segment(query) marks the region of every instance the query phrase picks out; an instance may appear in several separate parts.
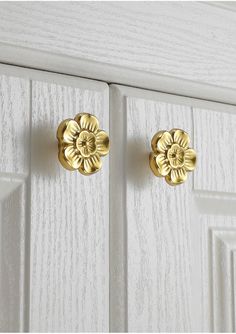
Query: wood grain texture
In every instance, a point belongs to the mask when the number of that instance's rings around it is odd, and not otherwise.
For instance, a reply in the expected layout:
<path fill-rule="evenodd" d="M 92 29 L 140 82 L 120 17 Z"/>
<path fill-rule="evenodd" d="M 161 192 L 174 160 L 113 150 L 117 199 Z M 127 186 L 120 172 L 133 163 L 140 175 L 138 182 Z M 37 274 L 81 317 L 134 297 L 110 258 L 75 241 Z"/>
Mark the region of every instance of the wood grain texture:
<path fill-rule="evenodd" d="M 0 106 L 1 110 L 0 135 L 0 145 L 1 149 L 0 160 L 0 164 L 1 172 L 10 173 L 17 173 L 26 174 L 29 169 L 28 163 L 29 151 L 29 121 L 30 117 L 29 112 L 29 90 L 30 92 L 29 84 L 29 80 L 18 78 L 12 76 L 0 75 Z"/>
<path fill-rule="evenodd" d="M 235 332 L 235 311 L 234 306 L 235 286 L 236 282 L 233 272 L 233 255 L 235 248 L 236 239 L 235 198 L 232 202 L 227 199 L 219 200 L 203 197 L 199 209 L 201 213 L 198 221 L 200 229 L 200 233 L 196 234 L 196 238 L 200 243 L 198 258 L 199 256 L 200 262 L 198 281 L 199 302 L 201 306 L 199 308 L 200 312 L 199 323 L 201 323 L 201 331 L 206 332 Z M 210 213 L 206 206 L 214 201 L 214 207 L 219 206 L 221 212 L 215 213 L 214 210 Z M 232 217 L 226 212 L 229 206 L 234 207 L 234 212 L 231 211 Z"/>
<path fill-rule="evenodd" d="M 236 242 L 236 220 L 234 216 L 232 220 L 232 218 L 229 219 L 232 221 L 233 229 L 231 230 L 226 230 L 224 226 L 220 228 L 224 230 L 217 231 L 213 231 L 212 237 L 213 259 L 213 297 L 214 305 L 213 303 L 214 317 L 214 332 L 218 332 L 222 331 L 227 332 L 234 332 L 235 330 L 234 325 L 235 321 L 234 300 L 234 289 L 235 282 L 233 274 L 233 251 L 235 250 Z M 223 221 L 226 222 L 225 216 Z"/>
<path fill-rule="evenodd" d="M 108 331 L 109 305 L 109 238 L 108 234 L 109 214 L 109 158 L 104 158 L 101 172 L 87 178 L 76 172 L 68 172 L 60 166 L 57 157 L 56 131 L 59 124 L 63 119 L 72 118 L 79 112 L 87 112 L 96 115 L 100 122 L 101 128 L 108 130 L 109 122 L 107 105 L 108 99 L 106 84 L 97 85 L 97 90 L 81 89 L 79 83 L 77 88 L 73 87 L 37 81 L 33 81 L 32 92 L 32 159 L 31 196 L 31 270 L 30 331 L 50 332 L 59 331 L 73 332 Z"/>
<path fill-rule="evenodd" d="M 152 137 L 158 130 L 165 129 L 169 130 L 175 127 L 183 128 L 192 136 L 192 121 L 191 108 L 189 107 L 128 97 L 127 102 L 127 144 L 135 153 L 137 159 L 136 166 L 137 176 L 133 171 L 127 179 L 127 227 L 128 287 L 128 327 L 129 331 L 147 332 L 192 331 L 191 296 L 192 292 L 191 275 L 191 227 L 193 220 L 191 213 L 191 197 L 192 177 L 190 175 L 187 183 L 179 187 L 174 188 L 167 185 L 163 179 L 156 178 L 152 173 L 148 164 L 148 154 Z"/>
<path fill-rule="evenodd" d="M 25 232 L 27 224 L 26 213 L 27 207 L 26 203 L 27 193 L 27 179 L 29 168 L 29 134 L 30 130 L 29 89 L 29 80 L 4 75 L 0 75 L 0 179 L 0 234 L 1 238 L 0 245 L 1 252 L 0 261 L 0 330 L 10 332 L 25 331 L 25 307 L 26 303 L 25 286 L 26 261 L 25 248 Z"/>
<path fill-rule="evenodd" d="M 198 166 L 195 173 L 194 180 L 194 188 L 202 190 L 235 193 L 236 191 L 236 171 L 235 167 L 236 163 L 236 134 L 235 130 L 236 126 L 236 113 L 229 113 L 219 112 L 212 110 L 206 110 L 198 108 L 193 108 L 194 118 L 194 146 L 198 154 Z"/>
<path fill-rule="evenodd" d="M 208 178 L 203 179 L 202 170 L 209 176 L 210 170 L 199 165 L 206 164 L 202 158 L 202 146 L 206 146 L 211 157 L 216 156 L 217 162 L 222 160 L 217 150 L 221 140 L 228 149 L 222 170 L 225 175 L 232 176 L 227 164 L 228 151 L 234 154 L 235 150 L 228 133 L 234 125 L 234 106 L 226 111 L 226 106 L 137 89 L 113 85 L 111 91 L 112 120 L 116 125 L 111 128 L 112 136 L 119 135 L 119 129 L 123 130 L 121 147 L 116 147 L 115 154 L 111 155 L 111 171 L 118 177 L 119 189 L 123 195 L 111 208 L 111 222 L 118 226 L 111 228 L 121 242 L 112 247 L 114 262 L 111 266 L 111 270 L 124 269 L 117 279 L 113 279 L 113 287 L 121 288 L 119 295 L 113 292 L 111 302 L 118 307 L 112 309 L 111 326 L 121 331 L 125 330 L 142 332 L 185 331 L 203 332 L 235 330 L 235 310 L 234 305 L 235 283 L 233 255 L 236 240 L 235 229 L 235 190 L 227 191 L 229 182 L 219 183 L 221 188 L 207 188 Z M 148 157 L 152 135 L 160 129 L 183 128 L 190 134 L 191 143 L 199 155 L 198 167 L 185 184 L 175 188 L 168 186 L 163 179 L 155 178 L 149 168 Z M 123 152 L 127 152 L 126 161 L 126 172 L 123 176 L 123 183 L 115 164 Z M 116 179 L 111 176 L 111 189 L 115 189 Z M 212 162 L 211 171 L 214 167 L 219 175 L 219 166 Z M 126 314 L 122 313 L 119 308 L 123 304 Z M 200 187 L 194 187 L 193 178 Z M 218 139 L 211 146 L 214 136 Z M 204 138 L 204 129 L 209 132 Z M 208 118 L 204 113 L 208 111 Z M 121 209 L 125 207 L 125 214 Z"/>
<path fill-rule="evenodd" d="M 235 56 L 236 46 L 235 41 L 236 23 L 235 12 L 226 9 L 197 2 L 186 3 L 180 2 L 123 3 L 113 2 L 94 3 L 76 2 L 67 3 L 43 2 L 31 3 L 1 2 L 0 7 L 0 41 L 11 44 L 49 52 L 102 62 L 108 64 L 113 64 L 146 71 L 153 73 L 166 75 L 228 87 L 236 88 L 236 63 Z"/>
<path fill-rule="evenodd" d="M 73 117 L 79 112 L 88 112 L 96 115 L 100 121 L 101 128 L 108 130 L 109 123 L 108 102 L 108 88 L 106 84 L 82 79 L 66 77 L 33 71 L 26 71 L 24 75 L 27 79 L 17 78 L 7 75 L 0 75 L 0 223 L 1 249 L 0 266 L 1 270 L 0 281 L 0 330 L 5 331 L 68 331 L 109 331 L 109 237 L 108 233 L 109 215 L 109 158 L 104 158 L 102 172 L 87 178 L 76 172 L 72 173 L 65 170 L 58 164 L 56 131 L 59 124 L 64 118 Z M 33 84 L 29 81 L 33 76 Z"/>
<path fill-rule="evenodd" d="M 0 266 L 1 270 L 0 285 L 0 328 L 1 332 L 14 332 L 25 331 L 25 310 L 27 312 L 25 290 L 25 277 L 26 269 L 25 248 L 26 212 L 26 185 L 25 180 L 12 175 L 8 176 L 0 175 L 0 217 L 1 229 L 0 233 L 1 237 L 1 251 Z"/>

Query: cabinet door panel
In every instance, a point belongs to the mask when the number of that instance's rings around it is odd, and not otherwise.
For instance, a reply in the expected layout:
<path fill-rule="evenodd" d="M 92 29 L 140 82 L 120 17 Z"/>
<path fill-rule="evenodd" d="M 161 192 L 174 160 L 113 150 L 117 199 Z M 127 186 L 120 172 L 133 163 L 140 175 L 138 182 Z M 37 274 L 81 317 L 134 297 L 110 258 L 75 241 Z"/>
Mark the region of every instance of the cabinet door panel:
<path fill-rule="evenodd" d="M 82 176 L 78 171 L 71 172 L 64 169 L 59 163 L 57 156 L 57 146 L 56 133 L 58 125 L 63 119 L 72 118 L 79 112 L 88 112 L 96 115 L 100 122 L 100 127 L 108 130 L 109 125 L 108 104 L 108 85 L 87 80 L 24 70 L 21 74 L 31 79 L 16 78 L 6 75 L 0 76 L 1 80 L 0 126 L 2 139 L 1 144 L 2 156 L 0 160 L 1 184 L 0 198 L 1 202 L 2 250 L 2 268 L 8 267 L 8 271 L 1 274 L 1 307 L 0 328 L 6 330 L 24 330 L 44 332 L 63 331 L 67 332 L 100 331 L 108 331 L 109 305 L 108 301 L 109 291 L 109 238 L 108 233 L 109 207 L 109 159 L 104 157 L 102 171 L 89 177 Z M 7 319 L 5 313 L 12 319 Z M 7 67 L 3 67 L 5 73 Z M 8 281 L 9 290 L 6 285 Z"/>
<path fill-rule="evenodd" d="M 100 172 L 87 178 L 76 172 L 69 172 L 59 166 L 57 158 L 57 153 L 53 144 L 57 127 L 61 120 L 74 117 L 76 113 L 85 111 L 96 115 L 102 127 L 108 129 L 108 114 L 106 98 L 106 91 L 96 90 L 85 89 L 42 82 L 32 81 L 32 137 L 36 138 L 32 151 L 33 162 L 31 182 L 31 322 L 34 330 L 41 330 L 46 331 L 50 328 L 57 330 L 82 331 L 107 330 L 108 309 L 107 305 L 109 276 L 108 275 L 108 185 L 109 175 L 107 159 L 103 159 L 103 166 Z M 100 86 L 104 89 L 104 85 Z"/>
<path fill-rule="evenodd" d="M 111 207 L 111 246 L 120 232 L 121 243 L 114 243 L 111 250 L 116 263 L 111 263 L 111 320 L 111 327 L 115 329 L 142 332 L 233 331 L 235 319 L 233 304 L 235 290 L 233 253 L 236 240 L 236 200 L 234 179 L 236 175 L 232 166 L 236 154 L 234 141 L 230 135 L 235 119 L 235 107 L 147 91 L 116 86 L 112 86 L 111 91 L 112 107 L 112 141 L 120 134 L 116 127 L 123 128 L 123 141 L 121 147 L 116 147 L 111 157 L 111 175 L 117 175 L 116 179 L 111 178 L 111 190 L 123 179 L 122 187 L 123 191 L 122 199 Z M 181 128 L 189 133 L 192 147 L 196 149 L 198 156 L 197 170 L 189 174 L 185 183 L 176 187 L 169 186 L 164 179 L 155 177 L 149 167 L 149 155 L 152 136 L 159 130 L 169 130 L 173 128 Z M 117 172 L 119 158 L 126 153 L 126 166 L 121 174 Z M 120 270 L 119 280 L 116 278 L 117 266 Z M 119 295 L 114 292 L 116 287 L 122 291 Z"/>
<path fill-rule="evenodd" d="M 174 188 L 170 191 L 163 180 L 153 179 L 153 175 L 149 172 L 148 159 L 146 161 L 145 185 L 139 182 L 130 182 L 127 188 L 127 228 L 128 258 L 128 298 L 129 316 L 128 321 L 130 330 L 153 331 L 172 331 L 174 326 L 181 331 L 190 329 L 191 278 L 190 271 L 191 256 L 190 247 L 190 227 L 192 223 L 192 218 L 189 210 L 191 197 L 189 195 L 192 185 L 191 177 L 185 187 Z M 192 137 L 191 111 L 190 107 L 173 105 L 166 103 L 160 103 L 127 97 L 127 141 L 136 141 L 136 147 L 146 137 L 146 149 L 148 153 L 150 144 L 148 140 L 149 136 L 157 132 L 157 128 L 169 130 L 176 127 L 184 128 Z"/>

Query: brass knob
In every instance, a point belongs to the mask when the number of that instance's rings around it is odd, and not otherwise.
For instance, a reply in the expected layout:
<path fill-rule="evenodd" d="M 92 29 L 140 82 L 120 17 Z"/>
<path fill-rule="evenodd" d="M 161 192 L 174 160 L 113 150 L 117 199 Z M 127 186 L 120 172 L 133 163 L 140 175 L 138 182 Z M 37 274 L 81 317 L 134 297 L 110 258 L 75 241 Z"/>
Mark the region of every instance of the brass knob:
<path fill-rule="evenodd" d="M 61 122 L 58 128 L 57 133 L 58 145 L 59 151 L 58 156 L 59 160 L 63 167 L 69 170 L 77 170 L 84 175 L 90 175 L 100 170 L 102 165 L 101 156 L 107 155 L 109 151 L 109 138 L 106 132 L 99 129 L 99 123 L 96 117 L 87 113 L 78 113 L 74 119 L 67 119 Z"/>
<path fill-rule="evenodd" d="M 171 185 L 177 185 L 182 183 L 186 181 L 187 177 L 187 172 L 193 171 L 195 167 L 196 163 L 196 153 L 193 149 L 189 148 L 190 139 L 188 134 L 184 131 L 180 129 L 173 129 L 169 131 L 160 131 L 155 134 L 152 139 L 151 143 L 152 151 L 154 151 L 150 153 L 149 159 L 150 167 L 154 174 L 159 177 L 165 177 L 166 182 Z"/>

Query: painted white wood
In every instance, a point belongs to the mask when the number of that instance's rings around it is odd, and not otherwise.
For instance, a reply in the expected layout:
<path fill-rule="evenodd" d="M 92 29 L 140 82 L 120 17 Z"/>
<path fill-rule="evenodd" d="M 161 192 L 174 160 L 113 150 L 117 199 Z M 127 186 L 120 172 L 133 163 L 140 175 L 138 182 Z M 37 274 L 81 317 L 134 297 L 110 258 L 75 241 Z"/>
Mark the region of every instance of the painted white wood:
<path fill-rule="evenodd" d="M 1 251 L 0 264 L 0 331 L 16 332 L 25 330 L 25 308 L 27 305 L 25 288 L 25 269 L 27 265 L 27 256 L 25 253 L 25 232 L 27 225 L 27 208 L 26 204 L 27 192 L 27 177 L 29 169 L 29 126 L 30 122 L 29 111 L 30 96 L 29 89 L 29 81 L 21 78 L 15 78 L 11 76 L 0 75 L 0 182 L 0 234 L 1 238 L 0 247 Z"/>
<path fill-rule="evenodd" d="M 233 272 L 233 254 L 236 244 L 235 223 L 235 191 L 233 181 L 234 176 L 233 171 L 229 166 L 230 161 L 233 166 L 235 151 L 234 140 L 228 137 L 234 123 L 235 107 L 191 99 L 113 85 L 111 94 L 112 118 L 116 125 L 111 128 L 112 139 L 122 128 L 124 132 L 122 144 L 111 157 L 111 175 L 119 175 L 115 163 L 126 152 L 127 167 L 123 170 L 123 182 L 119 187 L 123 198 L 111 206 L 111 240 L 119 238 L 122 242 L 113 248 L 115 263 L 110 262 L 111 280 L 117 266 L 125 269 L 118 279 L 113 281 L 114 289 L 111 293 L 111 328 L 122 331 L 152 332 L 231 331 L 235 330 L 234 298 L 236 281 Z M 160 129 L 183 128 L 190 134 L 192 145 L 198 151 L 198 166 L 195 172 L 190 174 L 186 183 L 178 187 L 170 187 L 163 179 L 155 178 L 148 165 L 148 156 L 152 135 Z M 125 305 L 126 315 L 119 311 L 117 316 L 112 305 Z M 111 177 L 111 189 L 115 189 L 115 184 L 121 182 L 122 176 Z M 115 285 L 119 289 L 120 294 L 115 292 Z"/>
<path fill-rule="evenodd" d="M 134 3 L 122 2 L 86 2 L 54 3 L 36 2 L 32 3 L 2 2 L 0 6 L 0 41 L 12 45 L 27 47 L 37 50 L 46 51 L 53 54 L 69 56 L 101 62 L 107 64 L 114 64 L 144 71 L 218 85 L 226 87 L 236 87 L 235 35 L 236 27 L 235 12 L 230 10 L 206 4 L 202 2 L 140 2 Z"/>
<path fill-rule="evenodd" d="M 219 104 L 124 87 L 111 86 L 111 136 L 112 142 L 110 200 L 110 326 L 110 330 L 150 331 L 235 331 L 234 289 L 235 213 L 235 189 L 229 180 L 235 177 L 228 163 L 234 161 L 234 141 L 226 129 L 234 130 L 235 106 Z M 97 115 L 104 129 L 108 129 L 108 90 L 105 84 L 87 80 L 27 70 L 22 70 L 26 79 L 13 78 L 1 74 L 1 145 L 3 149 L 0 185 L 2 256 L 0 267 L 4 274 L 1 278 L 2 316 L 0 326 L 4 330 L 57 331 L 108 331 L 109 302 L 108 283 L 109 279 L 108 260 L 108 159 L 105 157 L 102 173 L 86 179 L 80 175 L 63 170 L 57 162 L 57 152 L 55 134 L 60 119 L 74 115 L 74 109 L 84 108 L 88 111 Z M 188 131 L 199 154 L 198 168 L 185 185 L 173 189 L 153 176 L 148 166 L 148 155 L 152 135 L 159 129 L 168 128 L 181 127 Z M 212 168 L 209 178 L 204 178 L 207 156 Z M 225 153 L 223 161 L 218 150 Z M 77 211 L 84 214 L 78 219 Z M 213 177 L 219 181 L 216 186 Z"/>
<path fill-rule="evenodd" d="M 154 178 L 148 164 L 148 153 L 150 149 L 150 140 L 157 130 L 157 124 L 159 129 L 165 129 L 169 130 L 175 127 L 183 128 L 192 136 L 191 108 L 147 101 L 128 97 L 126 102 L 127 114 L 127 142 L 136 148 L 135 153 L 140 160 L 145 158 L 142 168 L 142 173 L 132 180 L 132 176 L 128 178 L 127 197 L 127 223 L 128 291 L 128 327 L 129 331 L 153 332 L 158 331 L 174 331 L 178 332 L 191 331 L 191 279 L 190 270 L 191 260 L 190 235 L 191 231 L 190 227 L 193 222 L 190 211 L 191 201 L 189 194 L 192 185 L 191 177 L 186 186 L 173 189 L 169 189 L 162 180 Z M 139 173 L 140 164 L 135 164 L 131 170 L 135 168 Z"/>
<path fill-rule="evenodd" d="M 211 1 L 212 2 L 208 1 L 207 4 L 209 5 L 216 6 L 227 9 L 232 11 L 236 11 L 236 6 L 235 1 L 219 1 L 215 2 Z"/>
<path fill-rule="evenodd" d="M 236 107 L 234 113 L 230 114 L 222 112 L 215 112 L 198 108 L 194 108 L 193 111 L 194 125 L 194 139 L 196 151 L 198 152 L 199 161 L 194 180 L 195 184 L 194 185 L 195 189 L 205 190 L 210 191 L 227 192 L 236 193 L 236 154 L 236 134 L 235 130 L 236 126 Z"/>
<path fill-rule="evenodd" d="M 224 217 L 224 225 L 223 230 L 217 231 L 213 230 L 212 237 L 213 259 L 212 257 L 213 269 L 213 298 L 214 302 L 213 306 L 214 314 L 214 331 L 218 332 L 222 331 L 227 332 L 234 332 L 235 330 L 234 325 L 235 321 L 234 306 L 234 283 L 235 283 L 233 275 L 233 260 L 232 256 L 236 246 L 236 231 L 235 227 L 236 221 L 235 216 L 232 223 L 234 230 L 226 230 L 226 220 Z M 219 218 L 217 219 L 214 218 L 214 225 Z M 221 225 L 222 223 L 222 216 L 221 219 Z"/>
<path fill-rule="evenodd" d="M 19 72 L 24 75 L 28 73 L 24 68 L 18 67 L 21 66 L 33 69 L 39 69 L 64 74 L 82 77 L 106 82 L 110 84 L 119 84 L 148 89 L 177 95 L 186 96 L 231 104 L 236 104 L 236 88 L 227 88 L 214 85 L 207 83 L 198 82 L 183 78 L 179 78 L 161 74 L 156 74 L 143 70 L 131 69 L 129 67 L 92 61 L 93 60 L 79 58 L 51 53 L 47 51 L 42 51 L 36 50 L 26 47 L 11 45 L 0 42 L 0 62 L 6 64 L 14 64 L 19 66 L 11 66 L 12 70 L 14 74 Z"/>
<path fill-rule="evenodd" d="M 109 282 L 108 261 L 108 247 L 109 243 L 108 234 L 108 212 L 109 178 L 108 159 L 105 159 L 101 172 L 91 177 L 84 177 L 77 172 L 71 173 L 60 167 L 57 160 L 57 148 L 55 134 L 61 120 L 74 117 L 76 113 L 85 111 L 96 115 L 102 127 L 108 130 L 107 89 L 102 83 L 100 91 L 85 90 L 53 84 L 33 81 L 32 92 L 32 136 L 36 141 L 36 147 L 32 149 L 33 160 L 36 165 L 32 167 L 31 188 L 31 295 L 31 315 L 30 322 L 32 331 L 108 331 L 108 286 Z"/>
<path fill-rule="evenodd" d="M 88 112 L 97 116 L 103 129 L 109 130 L 108 95 L 108 88 L 106 84 L 82 79 L 66 77 L 28 71 L 29 80 L 1 75 L 0 103 L 1 155 L 0 162 L 1 174 L 0 184 L 1 216 L 1 275 L 0 328 L 7 331 L 56 332 L 60 331 L 71 332 L 108 331 L 109 325 L 109 157 L 104 157 L 102 172 L 87 178 L 76 172 L 70 172 L 62 168 L 58 161 L 56 131 L 59 124 L 63 119 L 73 117 L 79 112 Z M 30 133 L 31 139 L 26 135 Z"/>
<path fill-rule="evenodd" d="M 27 308 L 27 296 L 25 293 L 25 280 L 26 282 L 25 269 L 27 266 L 27 256 L 25 256 L 26 237 L 27 221 L 26 223 L 27 211 L 25 206 L 26 202 L 26 183 L 24 178 L 18 178 L 13 174 L 4 177 L 1 173 L 0 188 L 0 203 L 1 240 L 1 268 L 0 291 L 1 296 L 0 309 L 0 328 L 2 332 L 8 331 L 12 332 L 25 331 L 25 319 L 28 317 L 25 311 Z"/>
<path fill-rule="evenodd" d="M 1 172 L 8 173 L 12 173 L 27 174 L 29 169 L 28 163 L 29 157 L 29 151 L 24 148 L 29 148 L 29 106 L 30 102 L 29 87 L 29 81 L 22 78 L 17 79 L 11 76 L 1 75 L 1 79 L 0 83 L 1 87 L 0 94 L 1 117 L 0 128 L 0 140 L 1 152 L 0 156 L 1 168 Z"/>
<path fill-rule="evenodd" d="M 227 332 L 235 332 L 234 324 L 235 320 L 234 307 L 235 283 L 235 278 L 233 275 L 233 254 L 236 244 L 235 224 L 236 224 L 235 216 L 236 216 L 235 196 L 230 196 L 201 193 L 195 197 L 197 209 L 199 215 L 198 222 L 199 226 L 198 231 L 195 236 L 195 243 L 199 244 L 198 255 L 199 261 L 198 265 L 199 267 L 197 279 L 198 283 L 198 294 L 200 290 L 199 303 L 203 306 L 200 309 L 200 318 L 202 322 L 202 331 Z"/>

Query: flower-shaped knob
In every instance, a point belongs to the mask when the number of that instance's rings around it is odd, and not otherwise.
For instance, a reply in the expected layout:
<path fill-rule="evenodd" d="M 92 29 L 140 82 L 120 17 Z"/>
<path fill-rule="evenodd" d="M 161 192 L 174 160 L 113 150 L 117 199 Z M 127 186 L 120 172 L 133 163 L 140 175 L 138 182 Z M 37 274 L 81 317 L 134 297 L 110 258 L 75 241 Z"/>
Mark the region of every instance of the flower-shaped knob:
<path fill-rule="evenodd" d="M 87 113 L 78 113 L 74 119 L 67 119 L 61 122 L 58 128 L 57 132 L 58 146 L 59 150 L 58 157 L 63 167 L 69 170 L 77 170 L 84 175 L 90 175 L 100 170 L 102 165 L 101 156 L 107 155 L 109 151 L 109 138 L 105 131 L 99 129 L 99 123 L 96 117 Z"/>
<path fill-rule="evenodd" d="M 180 129 L 173 129 L 170 131 L 160 131 L 155 134 L 152 139 L 151 144 L 153 152 L 150 153 L 149 160 L 150 165 L 151 169 L 156 176 L 161 177 L 165 177 L 166 182 L 171 185 L 177 185 L 183 183 L 187 178 L 187 172 L 193 171 L 195 167 L 196 163 L 196 153 L 193 149 L 189 148 L 190 139 L 187 133 Z"/>

